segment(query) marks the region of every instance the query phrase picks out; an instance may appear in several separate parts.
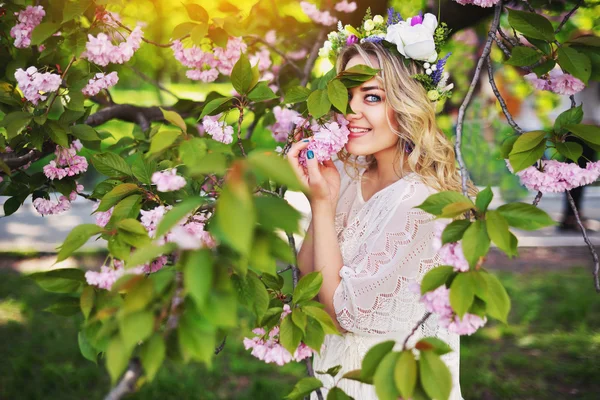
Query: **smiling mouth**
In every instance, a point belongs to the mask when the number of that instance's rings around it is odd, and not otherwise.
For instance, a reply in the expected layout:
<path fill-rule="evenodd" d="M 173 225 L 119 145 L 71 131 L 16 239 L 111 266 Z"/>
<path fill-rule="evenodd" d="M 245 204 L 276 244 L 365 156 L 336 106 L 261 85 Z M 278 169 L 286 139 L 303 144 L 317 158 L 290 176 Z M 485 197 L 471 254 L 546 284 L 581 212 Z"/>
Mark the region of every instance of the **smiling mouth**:
<path fill-rule="evenodd" d="M 347 136 L 350 138 L 357 138 L 363 136 L 368 133 L 372 131 L 372 129 L 368 128 L 359 128 L 351 127 L 353 128 L 349 128 L 350 134 Z"/>

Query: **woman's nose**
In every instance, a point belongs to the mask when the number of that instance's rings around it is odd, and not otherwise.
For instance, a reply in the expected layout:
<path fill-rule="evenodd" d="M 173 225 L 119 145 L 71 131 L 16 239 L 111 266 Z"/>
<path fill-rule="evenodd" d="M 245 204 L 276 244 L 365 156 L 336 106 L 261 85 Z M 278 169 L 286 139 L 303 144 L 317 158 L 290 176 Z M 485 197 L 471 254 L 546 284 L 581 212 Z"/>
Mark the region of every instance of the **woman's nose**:
<path fill-rule="evenodd" d="M 360 104 L 359 102 L 355 102 L 351 101 L 354 99 L 350 99 L 349 102 L 350 108 L 352 109 L 353 113 L 347 114 L 346 117 L 347 120 L 357 120 L 361 118 L 362 118 L 362 113 L 360 108 Z"/>

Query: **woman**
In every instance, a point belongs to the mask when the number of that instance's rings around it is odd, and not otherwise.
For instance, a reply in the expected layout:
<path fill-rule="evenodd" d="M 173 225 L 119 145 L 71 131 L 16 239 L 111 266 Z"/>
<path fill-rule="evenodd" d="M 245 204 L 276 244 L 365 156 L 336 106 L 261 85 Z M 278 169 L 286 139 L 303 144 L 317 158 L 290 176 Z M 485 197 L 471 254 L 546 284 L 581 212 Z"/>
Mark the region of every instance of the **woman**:
<path fill-rule="evenodd" d="M 373 386 L 341 378 L 344 373 L 361 367 L 361 362 L 368 349 L 380 341 L 396 339 L 398 349 L 426 312 L 413 288 L 430 269 L 440 263 L 433 246 L 434 216 L 415 208 L 434 192 L 445 190 L 460 190 L 460 177 L 456 169 L 453 147 L 436 125 L 434 107 L 422 85 L 411 76 L 422 71 L 422 67 L 412 62 L 406 67 L 401 58 L 378 43 L 364 42 L 346 47 L 338 57 L 337 67 L 339 71 L 361 64 L 380 69 L 379 75 L 349 90 L 349 104 L 354 113 L 348 115 L 350 135 L 344 151 L 339 154 L 340 169 L 331 161 L 319 164 L 311 153 L 307 151 L 307 169 L 299 165 L 299 154 L 310 144 L 310 138 L 294 143 L 287 156 L 298 175 L 310 189 L 311 222 L 298 257 L 301 274 L 322 271 L 323 283 L 318 296 L 325 309 L 337 323 L 342 335 L 327 335 L 321 355 L 314 358 L 314 371 L 324 371 L 333 366 L 342 365 L 342 370 L 334 379 L 324 374 L 317 374 L 327 388 L 337 385 L 349 395 L 360 400 L 378 399 Z M 443 356 L 453 376 L 452 400 L 462 399 L 459 383 L 459 337 L 438 326 L 436 317 L 432 314 L 411 338 L 407 345 L 412 346 L 422 337 L 435 336 L 447 342 L 454 351 Z"/>

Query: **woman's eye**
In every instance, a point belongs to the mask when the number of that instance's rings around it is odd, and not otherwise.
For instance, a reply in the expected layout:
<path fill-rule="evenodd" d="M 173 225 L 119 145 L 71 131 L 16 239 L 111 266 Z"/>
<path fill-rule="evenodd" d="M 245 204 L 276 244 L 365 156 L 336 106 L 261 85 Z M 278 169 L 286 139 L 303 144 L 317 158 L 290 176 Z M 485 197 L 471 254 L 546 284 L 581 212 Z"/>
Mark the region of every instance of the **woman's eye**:
<path fill-rule="evenodd" d="M 381 101 L 381 97 L 376 95 L 371 94 L 366 96 L 365 95 L 365 100 L 369 102 L 376 102 Z"/>

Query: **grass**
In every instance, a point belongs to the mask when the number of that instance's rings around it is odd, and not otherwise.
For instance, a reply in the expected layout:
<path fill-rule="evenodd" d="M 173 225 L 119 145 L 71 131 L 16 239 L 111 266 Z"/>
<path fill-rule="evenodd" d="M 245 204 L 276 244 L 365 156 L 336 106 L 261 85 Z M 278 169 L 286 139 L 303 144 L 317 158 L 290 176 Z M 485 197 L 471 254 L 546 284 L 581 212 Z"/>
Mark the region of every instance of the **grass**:
<path fill-rule="evenodd" d="M 594 292 L 589 271 L 578 267 L 557 272 L 538 271 L 525 274 L 502 272 L 497 274 L 510 293 L 513 304 L 508 327 L 491 321 L 472 337 L 463 337 L 461 345 L 461 379 L 464 399 L 544 399 L 553 398 L 596 399 L 600 390 L 600 382 L 597 378 L 597 367 L 600 363 L 600 296 Z M 59 317 L 42 311 L 56 297 L 41 290 L 31 281 L 18 273 L 5 269 L 0 274 L 0 359 L 5 360 L 0 365 L 0 399 L 102 399 L 111 384 L 103 367 L 97 366 L 80 356 L 76 338 L 80 319 Z M 290 364 L 282 368 L 265 364 L 253 358 L 243 348 L 240 335 L 231 334 L 223 352 L 217 356 L 211 371 L 198 364 L 183 365 L 170 362 L 162 368 L 152 384 L 143 385 L 130 399 L 282 399 L 304 373 L 304 364 Z"/>

